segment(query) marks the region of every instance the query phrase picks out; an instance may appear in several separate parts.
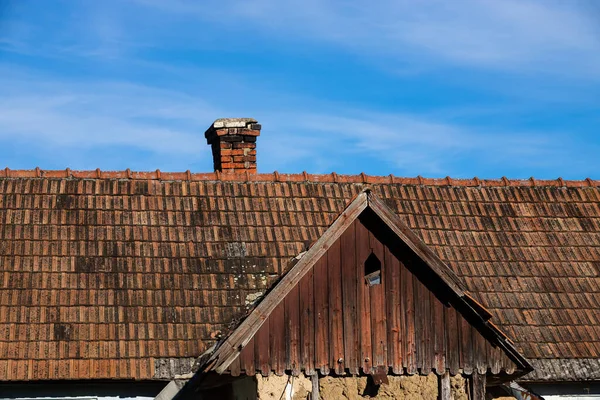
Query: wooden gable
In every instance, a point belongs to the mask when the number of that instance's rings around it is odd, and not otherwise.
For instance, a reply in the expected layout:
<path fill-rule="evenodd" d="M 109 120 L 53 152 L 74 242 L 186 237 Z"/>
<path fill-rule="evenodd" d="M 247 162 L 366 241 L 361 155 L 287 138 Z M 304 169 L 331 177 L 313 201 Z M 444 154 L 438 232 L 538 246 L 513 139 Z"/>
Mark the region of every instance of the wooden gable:
<path fill-rule="evenodd" d="M 242 324 L 218 347 L 202 370 L 237 375 L 300 373 L 313 374 L 318 370 L 322 374 L 354 374 L 379 372 L 401 374 L 444 372 L 470 374 L 476 370 L 480 373 L 523 373 L 530 370 L 529 364 L 514 348 L 508 339 L 488 321 L 491 316 L 462 289 L 460 281 L 447 266 L 389 211 L 385 205 L 368 192 L 363 192 L 353 201 L 328 230 L 273 289 Z"/>

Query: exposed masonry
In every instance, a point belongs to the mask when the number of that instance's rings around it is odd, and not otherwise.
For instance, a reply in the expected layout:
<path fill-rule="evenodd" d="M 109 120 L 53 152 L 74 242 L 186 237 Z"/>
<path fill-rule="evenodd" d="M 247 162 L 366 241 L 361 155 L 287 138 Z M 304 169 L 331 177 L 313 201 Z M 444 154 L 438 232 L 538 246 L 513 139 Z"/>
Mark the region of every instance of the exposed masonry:
<path fill-rule="evenodd" d="M 64 170 L 43 170 L 38 167 L 32 170 L 12 170 L 7 167 L 0 171 L 0 178 L 44 178 L 55 179 L 64 178 L 87 179 L 119 179 L 142 180 L 183 181 L 222 181 L 245 182 L 301 182 L 324 183 L 398 184 L 428 186 L 490 187 L 572 187 L 576 188 L 587 187 L 600 187 L 600 180 L 594 180 L 590 178 L 583 180 L 566 180 L 559 178 L 552 180 L 538 180 L 533 177 L 523 180 L 503 178 L 497 179 L 480 179 L 476 177 L 469 179 L 440 178 L 408 177 L 397 177 L 392 174 L 385 176 L 375 176 L 362 173 L 357 175 L 343 175 L 333 172 L 329 174 L 310 174 L 306 172 L 298 174 L 282 174 L 277 172 L 260 174 L 243 171 L 246 173 L 227 174 L 217 171 L 210 173 L 193 173 L 189 170 L 182 172 L 141 171 L 132 171 L 128 169 L 121 171 L 103 171 L 99 169 L 83 171 L 72 170 L 68 167 Z"/>
<path fill-rule="evenodd" d="M 246 297 L 245 301 L 245 305 L 249 307 L 254 305 L 259 299 L 261 299 L 264 293 L 265 292 L 260 291 L 259 292 L 247 294 Z"/>
<path fill-rule="evenodd" d="M 196 359 L 195 357 L 187 357 L 183 358 L 155 358 L 154 379 L 163 379 L 167 380 L 174 379 L 178 377 L 185 377 L 191 373 Z"/>
<path fill-rule="evenodd" d="M 253 119 L 249 118 L 217 119 L 205 133 L 208 144 L 212 146 L 212 150 L 214 165 L 214 170 L 226 173 L 256 173 L 256 140 L 260 133 L 261 126 Z"/>

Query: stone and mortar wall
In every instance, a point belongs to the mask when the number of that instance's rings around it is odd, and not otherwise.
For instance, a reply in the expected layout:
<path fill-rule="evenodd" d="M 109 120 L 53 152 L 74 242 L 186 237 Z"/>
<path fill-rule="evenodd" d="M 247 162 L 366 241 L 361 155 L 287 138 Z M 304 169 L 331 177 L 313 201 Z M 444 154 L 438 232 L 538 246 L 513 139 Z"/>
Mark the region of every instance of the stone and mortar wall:
<path fill-rule="evenodd" d="M 339 377 L 327 376 L 319 379 L 320 395 L 321 400 L 347 400 L 380 399 L 421 400 L 438 400 L 438 376 L 434 374 L 424 376 L 419 375 L 407 376 L 388 376 L 389 384 L 383 384 L 378 387 L 377 394 L 369 393 L 372 388 L 368 387 L 367 377 Z M 266 377 L 257 374 L 255 378 L 256 385 L 243 385 L 244 394 L 238 390 L 235 398 L 250 399 L 251 393 L 244 392 L 256 390 L 256 400 L 275 400 L 284 399 L 301 400 L 308 399 L 312 389 L 311 379 L 303 375 L 296 377 L 270 375 Z M 451 377 L 451 395 L 453 400 L 468 400 L 466 381 L 461 375 Z M 496 400 L 513 400 L 504 397 Z"/>
<path fill-rule="evenodd" d="M 416 375 L 412 376 L 388 376 L 389 384 L 381 384 L 376 395 L 369 392 L 367 377 L 324 377 L 319 379 L 320 393 L 320 399 L 326 400 L 391 399 L 420 400 L 437 400 L 438 392 L 438 377 L 434 373 L 427 376 Z M 282 398 L 290 398 L 294 400 L 303 400 L 308 398 L 312 390 L 311 380 L 305 376 L 293 377 L 272 375 L 267 377 L 257 376 L 258 400 L 279 400 L 287 389 L 291 396 Z M 467 400 L 465 381 L 462 376 L 451 378 L 453 400 Z"/>
<path fill-rule="evenodd" d="M 450 377 L 451 391 L 451 395 L 452 399 L 457 400 L 468 400 L 467 389 L 467 383 L 465 378 L 461 375 L 460 375 Z"/>
<path fill-rule="evenodd" d="M 322 378 L 320 381 L 320 394 L 322 400 L 343 399 L 354 400 L 370 398 L 376 399 L 437 400 L 438 394 L 438 377 L 434 374 L 426 376 L 415 375 L 413 376 L 388 376 L 389 384 L 381 384 L 376 394 L 368 394 L 369 391 L 367 377 L 349 377 L 345 378 L 329 377 Z M 462 400 L 461 396 L 453 398 Z"/>
<path fill-rule="evenodd" d="M 295 377 L 285 375 L 283 376 L 272 375 L 264 377 L 259 374 L 256 375 L 258 393 L 257 400 L 278 400 L 282 399 L 302 400 L 307 399 L 312 390 L 312 384 L 309 378 L 302 375 Z M 282 396 L 283 392 L 287 392 L 288 396 Z"/>

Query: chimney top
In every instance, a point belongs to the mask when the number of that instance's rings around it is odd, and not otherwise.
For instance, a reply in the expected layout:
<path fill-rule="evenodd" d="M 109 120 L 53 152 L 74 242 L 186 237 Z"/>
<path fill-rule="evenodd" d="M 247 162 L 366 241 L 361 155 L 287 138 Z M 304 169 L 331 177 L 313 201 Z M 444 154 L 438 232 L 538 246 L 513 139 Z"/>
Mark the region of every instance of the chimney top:
<path fill-rule="evenodd" d="M 260 133 L 261 126 L 255 119 L 249 118 L 222 118 L 214 121 L 214 122 L 205 133 L 205 137 L 208 143 L 212 148 L 214 167 L 215 171 L 219 171 L 225 173 L 256 173 L 256 140 Z"/>
<path fill-rule="evenodd" d="M 221 118 L 216 120 L 215 120 L 210 129 L 229 128 L 252 128 L 248 125 L 258 124 L 256 120 L 252 118 Z M 255 129 L 260 130 L 260 126 Z"/>

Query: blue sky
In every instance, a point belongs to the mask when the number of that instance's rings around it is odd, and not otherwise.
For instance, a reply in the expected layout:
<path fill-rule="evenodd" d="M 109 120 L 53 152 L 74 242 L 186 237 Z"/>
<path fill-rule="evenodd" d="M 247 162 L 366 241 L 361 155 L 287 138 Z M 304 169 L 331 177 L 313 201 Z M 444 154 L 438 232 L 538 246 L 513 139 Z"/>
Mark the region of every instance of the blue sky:
<path fill-rule="evenodd" d="M 214 119 L 222 117 L 254 117 L 264 126 L 258 142 L 258 172 L 360 173 L 404 176 L 451 177 L 569 178 L 600 177 L 600 3 L 593 0 L 508 0 L 406 1 L 246 0 L 242 1 L 128 0 L 85 1 L 0 0 L 0 163 L 13 169 L 120 169 L 211 172 L 211 154 L 202 134 Z"/>

